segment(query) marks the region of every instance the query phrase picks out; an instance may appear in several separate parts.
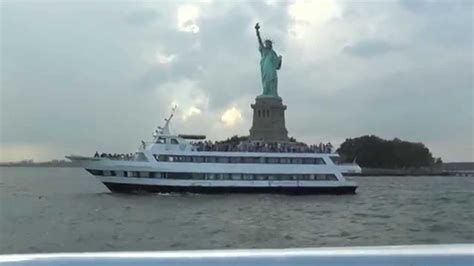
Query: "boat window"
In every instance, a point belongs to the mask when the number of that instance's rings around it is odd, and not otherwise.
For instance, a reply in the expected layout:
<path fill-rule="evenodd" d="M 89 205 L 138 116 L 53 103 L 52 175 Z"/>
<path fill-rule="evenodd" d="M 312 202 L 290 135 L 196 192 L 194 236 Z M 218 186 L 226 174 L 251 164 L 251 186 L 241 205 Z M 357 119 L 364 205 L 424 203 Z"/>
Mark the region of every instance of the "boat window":
<path fill-rule="evenodd" d="M 212 173 L 208 173 L 210 174 L 206 174 L 206 179 L 212 180 L 216 179 L 216 174 Z"/>
<path fill-rule="evenodd" d="M 316 180 L 326 180 L 326 175 L 324 174 L 316 174 L 315 177 L 316 175 Z"/>
<path fill-rule="evenodd" d="M 159 137 L 156 142 L 156 143 L 160 144 L 164 144 L 165 142 L 165 138 L 161 137 Z"/>
<path fill-rule="evenodd" d="M 322 165 L 326 164 L 324 160 L 321 158 L 315 158 L 315 164 L 321 164 Z"/>
<path fill-rule="evenodd" d="M 241 163 L 241 158 L 239 157 L 230 157 L 230 162 L 233 163 Z"/>
<path fill-rule="evenodd" d="M 170 173 L 148 172 L 139 172 L 131 171 L 127 174 L 132 177 L 143 178 L 159 178 L 182 179 L 207 180 L 270 180 L 268 181 L 277 180 L 290 180 L 297 181 L 295 180 L 308 181 L 314 180 L 321 181 L 338 181 L 336 175 L 332 174 L 250 174 L 234 173 L 230 174 L 226 173 Z M 118 172 L 118 174 L 124 173 L 128 172 Z M 96 169 L 91 171 L 97 171 Z M 99 172 L 103 173 L 102 171 Z"/>
<path fill-rule="evenodd" d="M 278 178 L 274 175 L 269 175 L 268 178 L 268 180 L 278 180 Z"/>
<path fill-rule="evenodd" d="M 243 179 L 246 180 L 253 180 L 254 178 L 255 177 L 251 174 L 243 174 Z"/>
<path fill-rule="evenodd" d="M 221 163 L 228 163 L 229 161 L 229 157 L 218 157 L 218 162 Z"/>
<path fill-rule="evenodd" d="M 139 177 L 139 172 L 129 171 L 130 172 L 126 172 L 128 177 L 135 177 L 135 178 Z"/>
<path fill-rule="evenodd" d="M 258 157 L 242 157 L 241 160 L 242 163 L 260 163 L 260 158 Z"/>
<path fill-rule="evenodd" d="M 341 164 L 340 158 L 337 156 L 330 156 L 331 161 L 335 164 L 337 165 Z"/>
<path fill-rule="evenodd" d="M 190 174 L 188 173 L 168 173 L 167 176 L 168 178 L 173 179 L 188 179 L 190 178 Z"/>
<path fill-rule="evenodd" d="M 111 171 L 111 176 L 116 176 L 116 172 L 115 171 Z"/>
<path fill-rule="evenodd" d="M 217 162 L 217 158 L 215 157 L 210 156 L 206 156 L 205 159 L 206 162 L 213 163 Z"/>
<path fill-rule="evenodd" d="M 192 159 L 193 162 L 201 163 L 204 162 L 204 157 L 200 156 L 193 156 Z"/>
<path fill-rule="evenodd" d="M 241 180 L 242 179 L 242 175 L 240 174 L 233 173 L 232 175 L 231 173 L 231 179 L 234 180 Z"/>
<path fill-rule="evenodd" d="M 168 156 L 166 155 L 154 155 L 155 159 L 158 161 L 168 161 Z"/>
<path fill-rule="evenodd" d="M 93 175 L 98 176 L 103 176 L 104 174 L 102 170 L 98 170 L 86 169 L 87 171 Z"/>
<path fill-rule="evenodd" d="M 302 158 L 291 158 L 291 163 L 294 164 L 302 164 Z"/>
<path fill-rule="evenodd" d="M 178 144 L 178 141 L 174 138 L 171 139 L 171 144 Z"/>
<path fill-rule="evenodd" d="M 202 173 L 192 173 L 192 179 L 200 180 L 204 179 L 204 174 Z"/>
<path fill-rule="evenodd" d="M 181 156 L 159 155 L 153 155 L 157 161 L 180 162 L 215 163 L 235 163 L 256 164 L 256 163 L 271 164 L 326 164 L 323 158 L 295 158 L 263 157 L 237 157 L 215 156 Z M 143 161 L 147 159 L 144 154 L 137 153 L 137 157 L 139 160 L 141 156 Z"/>
<path fill-rule="evenodd" d="M 128 177 L 128 175 L 126 171 L 118 171 L 117 174 L 117 176 L 122 177 Z"/>
<path fill-rule="evenodd" d="M 271 157 L 267 157 L 267 163 L 272 164 L 278 164 L 279 162 L 279 158 Z"/>
<path fill-rule="evenodd" d="M 178 157 L 179 161 L 180 162 L 193 162 L 193 157 L 195 156 L 180 156 Z M 204 161 L 204 158 L 201 159 Z"/>
<path fill-rule="evenodd" d="M 147 162 L 148 160 L 144 154 L 145 153 L 139 152 L 138 151 L 135 155 L 135 160 L 140 161 Z"/>
<path fill-rule="evenodd" d="M 109 171 L 103 171 L 103 175 L 106 176 L 111 176 L 111 172 Z"/>

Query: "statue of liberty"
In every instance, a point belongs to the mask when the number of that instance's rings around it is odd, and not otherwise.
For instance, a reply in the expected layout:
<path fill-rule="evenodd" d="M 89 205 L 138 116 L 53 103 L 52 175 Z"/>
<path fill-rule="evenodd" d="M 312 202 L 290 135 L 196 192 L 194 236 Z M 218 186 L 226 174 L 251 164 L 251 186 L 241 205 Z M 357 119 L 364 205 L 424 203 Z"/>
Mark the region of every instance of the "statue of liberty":
<path fill-rule="evenodd" d="M 259 44 L 259 50 L 261 54 L 261 58 L 260 62 L 262 83 L 263 88 L 263 92 L 261 96 L 265 96 L 278 97 L 277 87 L 278 83 L 277 72 L 281 67 L 282 61 L 282 56 L 278 56 L 272 48 L 272 41 L 267 39 L 263 44 L 259 31 L 260 27 L 258 23 L 255 25 L 256 33 Z"/>

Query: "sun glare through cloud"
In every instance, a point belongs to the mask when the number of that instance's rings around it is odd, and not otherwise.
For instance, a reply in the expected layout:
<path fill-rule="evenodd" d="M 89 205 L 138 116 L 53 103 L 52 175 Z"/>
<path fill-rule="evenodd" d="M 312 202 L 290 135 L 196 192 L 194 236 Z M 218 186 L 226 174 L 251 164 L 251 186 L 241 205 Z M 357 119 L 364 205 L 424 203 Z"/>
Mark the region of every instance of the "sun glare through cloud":
<path fill-rule="evenodd" d="M 226 110 L 221 117 L 221 121 L 227 126 L 233 126 L 238 123 L 242 121 L 242 115 L 240 111 L 237 108 L 233 107 Z"/>
<path fill-rule="evenodd" d="M 196 6 L 192 5 L 182 5 L 178 7 L 177 16 L 178 24 L 178 28 L 180 31 L 196 33 L 199 32 L 199 27 L 196 22 L 196 21 L 199 16 L 199 10 Z"/>
<path fill-rule="evenodd" d="M 308 34 L 314 34 L 314 31 L 311 31 L 312 28 L 321 26 L 328 21 L 332 19 L 337 18 L 341 16 L 341 9 L 336 2 L 337 1 L 328 0 L 326 1 L 297 1 L 292 4 L 288 9 L 289 16 L 293 18 L 295 22 L 291 30 L 296 38 L 302 38 L 307 37 Z"/>
<path fill-rule="evenodd" d="M 198 115 L 202 113 L 201 109 L 200 109 L 196 107 L 192 106 L 187 109 L 187 110 L 183 112 L 182 117 L 183 120 L 187 120 L 189 118 L 193 116 Z"/>
<path fill-rule="evenodd" d="M 158 53 L 157 55 L 157 59 L 160 64 L 166 64 L 170 63 L 175 59 L 175 55 L 173 54 L 169 54 L 169 55 L 161 53 Z"/>

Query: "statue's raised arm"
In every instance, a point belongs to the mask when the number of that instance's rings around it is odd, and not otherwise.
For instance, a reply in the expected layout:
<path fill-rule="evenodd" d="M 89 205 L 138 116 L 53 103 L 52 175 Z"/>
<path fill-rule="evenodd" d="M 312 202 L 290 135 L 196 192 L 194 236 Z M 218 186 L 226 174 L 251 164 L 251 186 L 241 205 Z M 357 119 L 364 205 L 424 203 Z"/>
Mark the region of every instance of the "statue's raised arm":
<path fill-rule="evenodd" d="M 260 50 L 262 47 L 263 49 L 263 42 L 262 42 L 259 30 L 260 28 L 259 23 L 256 23 L 255 28 L 258 41 Z"/>

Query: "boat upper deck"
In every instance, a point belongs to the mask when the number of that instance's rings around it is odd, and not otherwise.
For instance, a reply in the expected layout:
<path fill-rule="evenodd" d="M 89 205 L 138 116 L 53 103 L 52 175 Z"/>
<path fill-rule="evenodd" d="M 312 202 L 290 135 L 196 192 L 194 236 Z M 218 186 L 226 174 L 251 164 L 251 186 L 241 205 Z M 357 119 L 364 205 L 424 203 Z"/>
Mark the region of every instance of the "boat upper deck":
<path fill-rule="evenodd" d="M 332 144 L 330 143 L 325 144 L 321 143 L 318 145 L 309 145 L 299 142 L 271 142 L 251 141 L 229 142 L 198 141 L 200 142 L 191 143 L 196 151 L 219 152 L 253 152 L 276 153 L 332 153 Z"/>

